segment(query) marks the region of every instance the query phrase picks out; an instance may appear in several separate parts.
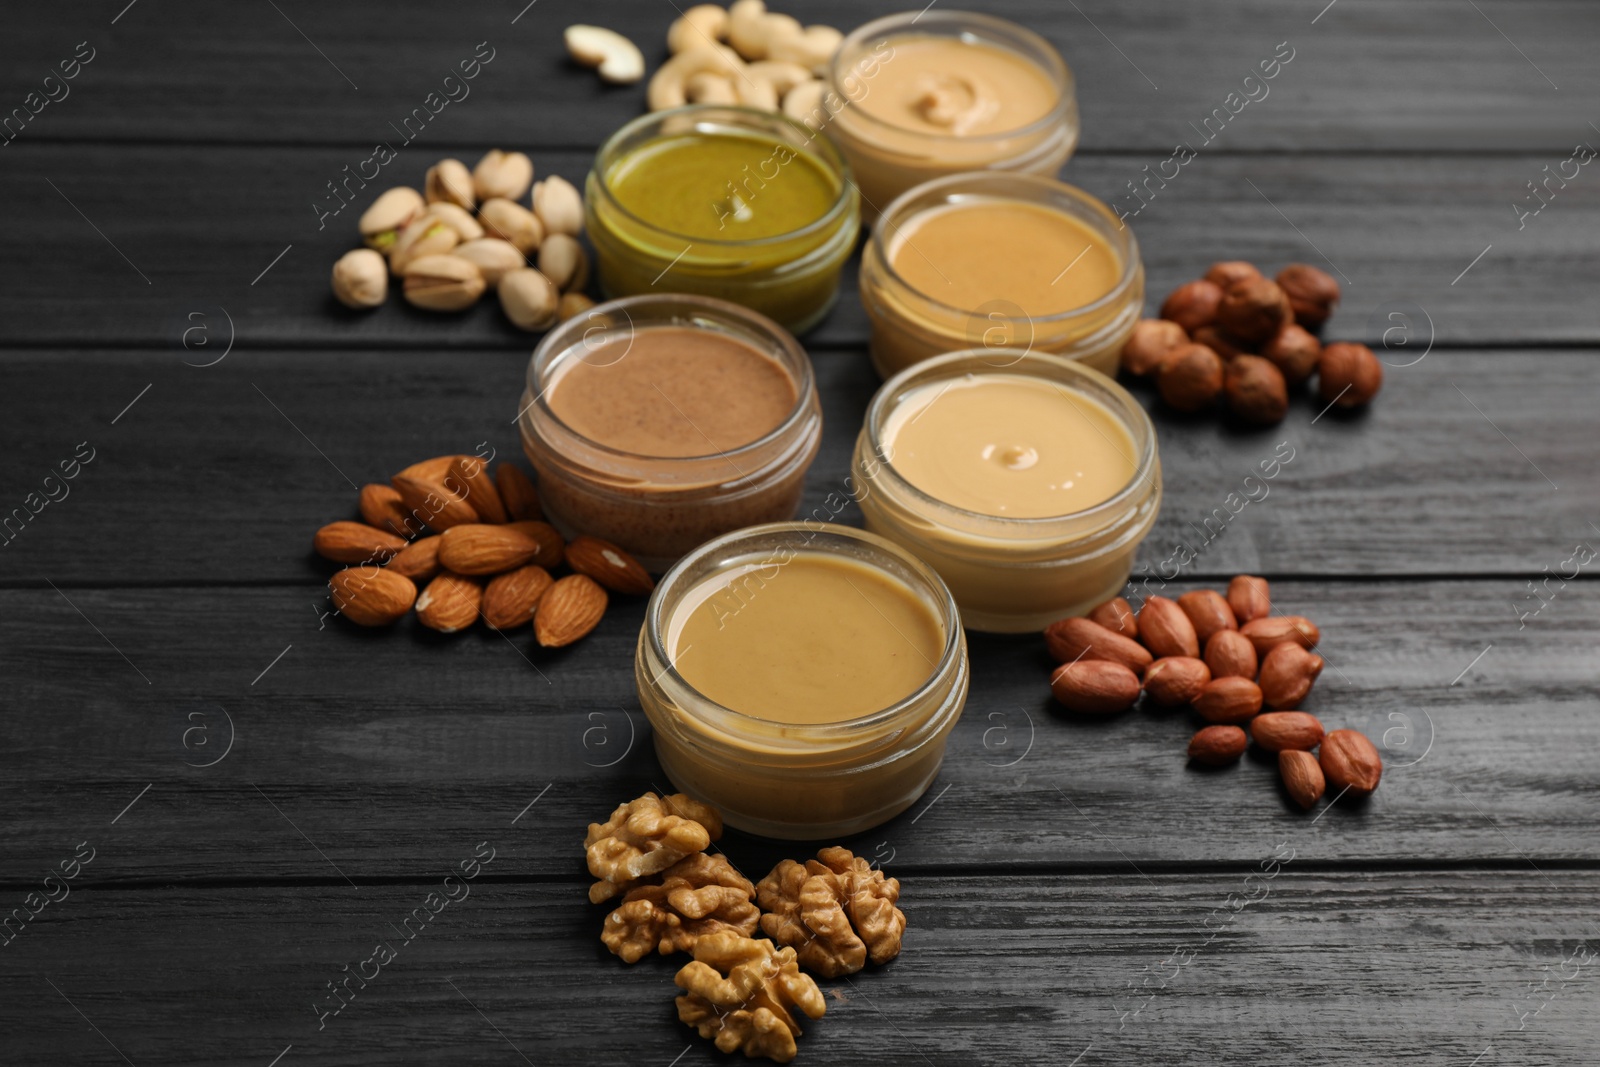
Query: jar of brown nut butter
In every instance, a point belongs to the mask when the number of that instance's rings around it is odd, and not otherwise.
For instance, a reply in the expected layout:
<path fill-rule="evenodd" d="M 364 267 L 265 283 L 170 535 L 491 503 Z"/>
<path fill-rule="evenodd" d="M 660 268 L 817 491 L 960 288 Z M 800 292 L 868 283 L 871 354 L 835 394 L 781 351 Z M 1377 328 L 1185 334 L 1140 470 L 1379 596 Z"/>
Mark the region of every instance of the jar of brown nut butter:
<path fill-rule="evenodd" d="M 569 537 L 582 532 L 614 542 L 657 572 L 709 538 L 748 525 L 792 518 L 820 440 L 822 416 L 809 359 L 794 337 L 767 317 L 731 303 L 705 297 L 665 294 L 632 297 L 603 304 L 549 332 L 532 357 L 518 419 L 525 451 L 536 470 L 541 501 L 549 519 Z"/>

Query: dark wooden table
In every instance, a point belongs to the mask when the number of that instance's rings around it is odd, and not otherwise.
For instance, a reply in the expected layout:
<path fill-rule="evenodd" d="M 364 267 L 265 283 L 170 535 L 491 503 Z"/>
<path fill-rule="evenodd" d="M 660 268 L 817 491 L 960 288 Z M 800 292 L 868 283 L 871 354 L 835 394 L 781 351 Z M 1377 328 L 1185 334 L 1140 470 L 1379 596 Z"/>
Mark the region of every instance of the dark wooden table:
<path fill-rule="evenodd" d="M 0 946 L 0 1059 L 12 1064 L 711 1063 L 724 1060 L 674 1020 L 671 959 L 624 967 L 601 948 L 578 848 L 585 824 L 661 779 L 629 669 L 642 606 L 628 603 L 570 651 L 541 653 L 528 634 L 367 632 L 323 620 L 325 569 L 308 551 L 316 526 L 354 513 L 355 487 L 429 454 L 518 446 L 511 423 L 530 345 L 489 306 L 449 319 L 391 304 L 372 316 L 344 312 L 325 283 L 374 187 L 320 230 L 315 204 L 483 41 L 495 57 L 379 179 L 414 185 L 437 157 L 527 149 L 542 172 L 580 179 L 598 142 L 641 108 L 642 88 L 605 89 L 564 62 L 559 32 L 570 21 L 605 21 L 655 48 L 674 12 L 667 0 L 360 5 L 100 0 L 9 13 L 0 105 L 9 112 L 36 90 L 60 97 L 5 133 L 0 510 L 42 508 L 3 539 L 0 909 L 58 896 Z M 1175 589 L 1217 585 L 1241 570 L 1270 576 L 1279 606 L 1317 619 L 1330 666 L 1307 708 L 1384 741 L 1389 765 L 1372 801 L 1300 815 L 1260 759 L 1209 775 L 1185 767 L 1185 719 L 1141 711 L 1088 724 L 1052 709 L 1039 640 L 973 637 L 973 691 L 938 783 L 908 814 L 850 844 L 901 877 L 910 928 L 898 962 L 825 987 L 830 1011 L 801 1041 L 801 1063 L 1582 1064 L 1600 1044 L 1598 657 L 1593 569 L 1566 562 L 1599 542 L 1599 170 L 1563 160 L 1600 141 L 1600 10 L 1586 0 L 1235 0 L 1225 3 L 1016 0 L 993 6 L 1055 40 L 1078 75 L 1085 135 L 1065 177 L 1110 200 L 1168 156 L 1283 41 L 1295 58 L 1135 219 L 1154 302 L 1217 258 L 1331 264 L 1347 285 L 1327 336 L 1372 342 L 1389 365 L 1386 390 L 1370 412 L 1341 418 L 1302 398 L 1281 428 L 1251 433 L 1158 410 L 1167 500 L 1141 561 L 1154 567 L 1283 441 L 1296 458 L 1179 576 Z M 873 378 L 853 279 L 832 317 L 809 337 L 829 423 L 807 507 L 839 488 Z M 485 841 L 494 862 L 340 1013 L 320 1021 L 316 1003 Z M 731 834 L 724 848 L 757 876 L 790 848 Z M 893 4 L 805 3 L 804 19 L 848 26 Z M 65 86 L 45 75 L 90 56 Z"/>

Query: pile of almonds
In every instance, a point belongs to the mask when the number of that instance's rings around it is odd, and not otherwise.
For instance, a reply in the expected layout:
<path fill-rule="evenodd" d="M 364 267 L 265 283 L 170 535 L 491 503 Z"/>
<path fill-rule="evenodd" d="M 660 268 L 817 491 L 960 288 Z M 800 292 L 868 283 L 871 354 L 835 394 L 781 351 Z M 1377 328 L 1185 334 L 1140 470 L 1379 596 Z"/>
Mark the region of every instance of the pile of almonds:
<path fill-rule="evenodd" d="M 589 278 L 589 256 L 578 239 L 585 223 L 582 196 L 572 184 L 556 175 L 534 183 L 534 166 L 526 154 L 493 149 L 470 171 L 459 159 L 442 159 L 426 172 L 423 193 L 404 185 L 383 192 L 358 220 L 365 247 L 347 253 L 334 264 L 332 290 L 338 301 L 354 309 L 376 308 L 386 300 L 390 275 L 401 279 L 406 302 L 431 311 L 462 311 L 476 304 L 487 288 L 494 287 L 506 317 L 523 330 L 540 331 L 595 306 L 581 291 Z M 529 207 L 518 202 L 529 194 Z"/>
<path fill-rule="evenodd" d="M 1323 345 L 1316 336 L 1341 296 L 1337 280 L 1308 264 L 1289 264 L 1271 281 L 1248 261 L 1215 262 L 1203 278 L 1182 285 L 1164 300 L 1160 318 L 1140 321 L 1122 352 L 1122 368 L 1136 376 L 1154 375 L 1159 393 L 1168 405 L 1181 412 L 1195 412 L 1213 406 L 1220 396 L 1229 411 L 1246 422 L 1265 425 L 1279 423 L 1287 413 L 1289 392 L 1315 375 L 1322 402 L 1344 408 L 1363 407 L 1379 393 L 1383 378 L 1382 364 L 1366 345 L 1344 342 Z"/>
<path fill-rule="evenodd" d="M 490 478 L 485 462 L 476 456 L 448 455 L 425 460 L 403 469 L 386 484 L 368 484 L 359 491 L 361 521 L 337 520 L 317 530 L 312 545 L 319 556 L 347 566 L 330 579 L 331 598 L 339 613 L 360 626 L 390 626 L 413 609 L 423 626 L 446 634 L 468 629 L 481 617 L 488 628 L 505 631 L 532 624 L 537 642 L 546 648 L 569 645 L 596 629 L 608 605 L 608 594 L 647 595 L 655 586 L 647 571 L 632 557 L 611 543 L 583 535 L 565 543 L 557 530 L 543 519 L 535 486 L 519 468 L 503 462 Z M 550 571 L 564 564 L 573 573 L 557 578 Z"/>
<path fill-rule="evenodd" d="M 1312 807 L 1330 784 L 1354 796 L 1367 796 L 1377 787 L 1381 773 L 1380 753 L 1362 733 L 1346 729 L 1326 733 L 1316 716 L 1296 710 L 1307 697 L 1325 662 L 1311 651 L 1320 640 L 1320 629 L 1304 616 L 1271 616 L 1270 588 L 1265 578 L 1243 575 L 1232 578 L 1225 596 L 1214 590 L 1195 590 L 1174 599 L 1150 595 L 1136 616 L 1128 600 L 1118 597 L 1097 607 L 1085 618 L 1068 618 L 1052 624 L 1043 632 L 1050 655 L 1059 665 L 1050 676 L 1053 696 L 1069 710 L 1093 714 L 1117 713 L 1132 707 L 1143 691 L 1157 706 L 1190 706 L 1207 725 L 1191 738 L 1187 755 L 1196 762 L 1216 767 L 1237 761 L 1252 738 L 1263 750 L 1278 754 L 1280 773 L 1291 796 L 1303 809 Z"/>

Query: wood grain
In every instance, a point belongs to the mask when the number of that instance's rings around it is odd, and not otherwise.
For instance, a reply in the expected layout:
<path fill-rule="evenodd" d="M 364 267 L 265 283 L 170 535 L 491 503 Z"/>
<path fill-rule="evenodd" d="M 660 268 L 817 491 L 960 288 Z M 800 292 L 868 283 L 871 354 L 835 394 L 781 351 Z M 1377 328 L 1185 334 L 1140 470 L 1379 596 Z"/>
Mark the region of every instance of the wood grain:
<path fill-rule="evenodd" d="M 894 963 L 841 980 L 824 980 L 827 1015 L 806 1027 L 797 1063 L 1015 1064 L 1232 1063 L 1268 1064 L 1374 1062 L 1466 1064 L 1489 1048 L 1496 1064 L 1582 1063 L 1595 1037 L 1592 875 L 1564 871 L 1325 873 L 1308 869 L 1321 845 L 1314 832 L 1260 833 L 1251 871 L 1150 878 L 1136 876 L 904 878 L 905 951 Z M 392 930 L 439 885 L 444 873 L 406 885 L 81 890 L 49 908 L 7 949 L 8 1046 L 19 1062 L 123 1063 L 109 1043 L 136 1064 L 268 1063 L 290 1045 L 282 1063 L 723 1064 L 731 1063 L 675 1020 L 672 977 L 683 957 L 651 958 L 628 968 L 603 950 L 596 933 L 605 909 L 588 905 L 581 884 L 492 881 L 525 862 L 527 843 L 500 823 L 466 829 L 447 842 L 453 860 L 486 839 L 498 853 L 485 874 L 407 943 Z M 397 957 L 318 1030 L 326 986 L 369 957 L 379 938 L 399 946 Z M 1256 868 L 1274 856 L 1289 857 L 1270 879 Z"/>
<path fill-rule="evenodd" d="M 608 88 L 565 58 L 559 30 L 600 16 L 579 0 L 525 0 L 464 7 L 405 0 L 381 8 L 292 2 L 220 7 L 193 0 L 136 7 L 111 24 L 124 3 L 106 3 L 104 16 L 42 8 L 19 12 L 4 41 L 0 100 L 16 104 L 86 36 L 99 51 L 61 103 L 48 105 L 18 139 L 333 144 L 366 148 L 425 100 L 484 41 L 496 57 L 428 127 L 422 138 L 433 150 L 472 149 L 515 136 L 522 144 L 592 146 L 642 110 L 643 87 Z M 1579 0 L 1495 0 L 1473 8 L 1448 0 L 1416 0 L 1400 6 L 1369 0 L 1292 4 L 1258 1 L 1197 4 L 1087 2 L 1075 5 L 1006 0 L 981 9 L 1021 21 L 1057 45 L 1077 77 L 1086 148 L 1166 153 L 1285 41 L 1294 55 L 1259 103 L 1248 104 L 1226 133 L 1227 150 L 1566 150 L 1592 135 L 1573 100 L 1593 99 L 1600 84 L 1587 49 L 1600 27 L 1594 7 Z M 655 66 L 674 10 L 656 0 L 606 0 L 603 23 L 632 35 Z M 917 5 L 889 1 L 806 0 L 802 18 L 846 28 Z"/>
<path fill-rule="evenodd" d="M 528 631 L 439 636 L 409 621 L 392 631 L 364 631 L 335 620 L 319 631 L 318 588 L 223 588 L 30 591 L 0 593 L 0 613 L 32 621 L 0 658 L 24 714 L 0 719 L 9 772 L 0 788 L 0 822 L 16 872 L 38 866 L 112 818 L 149 783 L 153 786 L 116 828 L 129 842 L 92 868 L 93 880 L 264 879 L 405 877 L 450 862 L 444 848 L 477 825 L 507 825 L 535 799 L 518 831 L 537 841 L 523 870 L 546 876 L 580 876 L 582 830 L 625 799 L 667 784 L 654 758 L 649 725 L 638 710 L 631 665 L 643 604 L 622 602 L 589 639 L 558 653 L 537 651 Z M 1277 582 L 1275 607 L 1317 620 L 1329 666 L 1305 706 L 1332 727 L 1358 728 L 1386 747 L 1389 770 L 1371 802 L 1341 805 L 1316 822 L 1321 857 L 1338 863 L 1599 861 L 1600 782 L 1590 757 L 1600 739 L 1593 684 L 1600 605 L 1574 586 L 1519 631 L 1513 606 L 1522 582 Z M 1075 718 L 1053 705 L 1045 682 L 1050 664 L 1037 637 L 973 637 L 971 690 L 939 780 L 911 811 L 854 843 L 909 870 L 1174 869 L 1251 860 L 1262 837 L 1312 826 L 1278 788 L 1275 761 L 1255 758 L 1214 774 L 1187 767 L 1183 749 L 1195 726 L 1183 712 L 1139 711 L 1107 720 Z M 740 844 L 772 859 L 780 845 Z"/>
<path fill-rule="evenodd" d="M 0 480 L 7 515 L 84 440 L 98 451 L 59 503 L 49 504 L 4 547 L 0 584 L 95 584 L 315 582 L 325 573 L 308 554 L 312 532 L 327 521 L 355 517 L 356 488 L 428 455 L 472 451 L 485 440 L 504 458 L 521 456 L 514 426 L 526 365 L 525 352 L 455 354 L 348 351 L 236 352 L 212 368 L 185 367 L 177 352 L 0 352 L 8 389 L 0 398 L 0 435 L 11 461 Z M 1285 424 L 1265 432 L 1232 428 L 1216 418 L 1174 416 L 1144 387 L 1135 387 L 1158 423 L 1165 495 L 1161 519 L 1141 550 L 1139 573 L 1169 573 L 1183 543 L 1201 553 L 1183 572 L 1224 578 L 1243 571 L 1290 575 L 1536 575 L 1568 558 L 1575 543 L 1600 537 L 1590 504 L 1600 493 L 1591 428 L 1593 351 L 1569 352 L 1433 352 L 1414 366 L 1394 351 L 1384 392 L 1365 415 L 1326 414 L 1314 397 L 1297 397 Z M 824 498 L 842 489 L 865 406 L 878 383 L 861 350 L 814 354 L 825 415 L 824 445 L 810 476 L 802 512 L 829 516 Z M 1243 483 L 1285 441 L 1294 454 L 1260 499 L 1229 519 L 1228 493 L 1264 490 Z M 63 359 L 80 369 L 68 387 Z"/>
<path fill-rule="evenodd" d="M 203 365 L 221 350 L 182 346 L 234 336 L 238 347 L 329 346 L 445 352 L 471 348 L 528 351 L 536 339 L 513 328 L 491 300 L 459 316 L 413 310 L 394 293 L 384 308 L 365 314 L 338 306 L 328 290 L 332 263 L 356 242 L 356 218 L 383 186 L 371 183 L 339 215 L 322 219 L 313 205 L 353 155 L 342 149 L 216 147 L 203 153 L 174 152 L 169 146 L 25 145 L 20 139 L 6 150 L 0 195 L 17 206 L 10 236 L 16 247 L 43 250 L 0 291 L 8 344 L 138 345 Z M 1443 346 L 1600 343 L 1600 319 L 1584 314 L 1595 258 L 1589 235 L 1600 228 L 1600 182 L 1573 182 L 1520 230 L 1510 203 L 1553 157 L 1510 154 L 1475 158 L 1469 167 L 1450 157 L 1201 154 L 1141 208 L 1128 187 L 1160 159 L 1137 154 L 1077 158 L 1062 176 L 1129 212 L 1147 270 L 1147 304 L 1152 315 L 1168 291 L 1202 273 L 1214 259 L 1246 256 L 1273 272 L 1291 261 L 1310 261 L 1345 278 L 1345 300 L 1327 327 L 1328 337 L 1379 343 L 1396 323 L 1389 312 L 1410 309 L 1413 348 L 1429 337 Z M 868 332 L 853 263 L 846 265 L 838 306 L 805 340 L 811 348 L 864 345 Z M 586 151 L 535 152 L 539 173 L 557 173 L 581 184 L 592 157 Z M 416 185 L 439 153 L 418 146 L 399 155 L 383 182 Z"/>

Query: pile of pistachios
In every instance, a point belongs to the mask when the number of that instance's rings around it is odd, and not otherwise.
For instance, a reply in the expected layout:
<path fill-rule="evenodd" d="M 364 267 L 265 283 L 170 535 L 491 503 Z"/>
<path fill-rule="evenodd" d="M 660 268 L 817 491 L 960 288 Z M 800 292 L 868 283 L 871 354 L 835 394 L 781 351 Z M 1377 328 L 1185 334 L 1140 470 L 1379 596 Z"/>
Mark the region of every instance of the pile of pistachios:
<path fill-rule="evenodd" d="M 403 298 L 417 308 L 450 313 L 472 307 L 492 286 L 509 321 L 525 331 L 542 331 L 595 305 L 582 291 L 589 274 L 588 255 L 578 239 L 585 218 L 579 189 L 557 175 L 535 183 L 533 163 L 526 154 L 493 149 L 470 170 L 459 159 L 445 158 L 426 171 L 423 192 L 402 185 L 382 193 L 360 217 L 359 228 L 365 247 L 348 252 L 335 263 L 332 273 L 333 295 L 352 309 L 374 309 L 386 300 L 390 276 L 400 279 Z"/>

